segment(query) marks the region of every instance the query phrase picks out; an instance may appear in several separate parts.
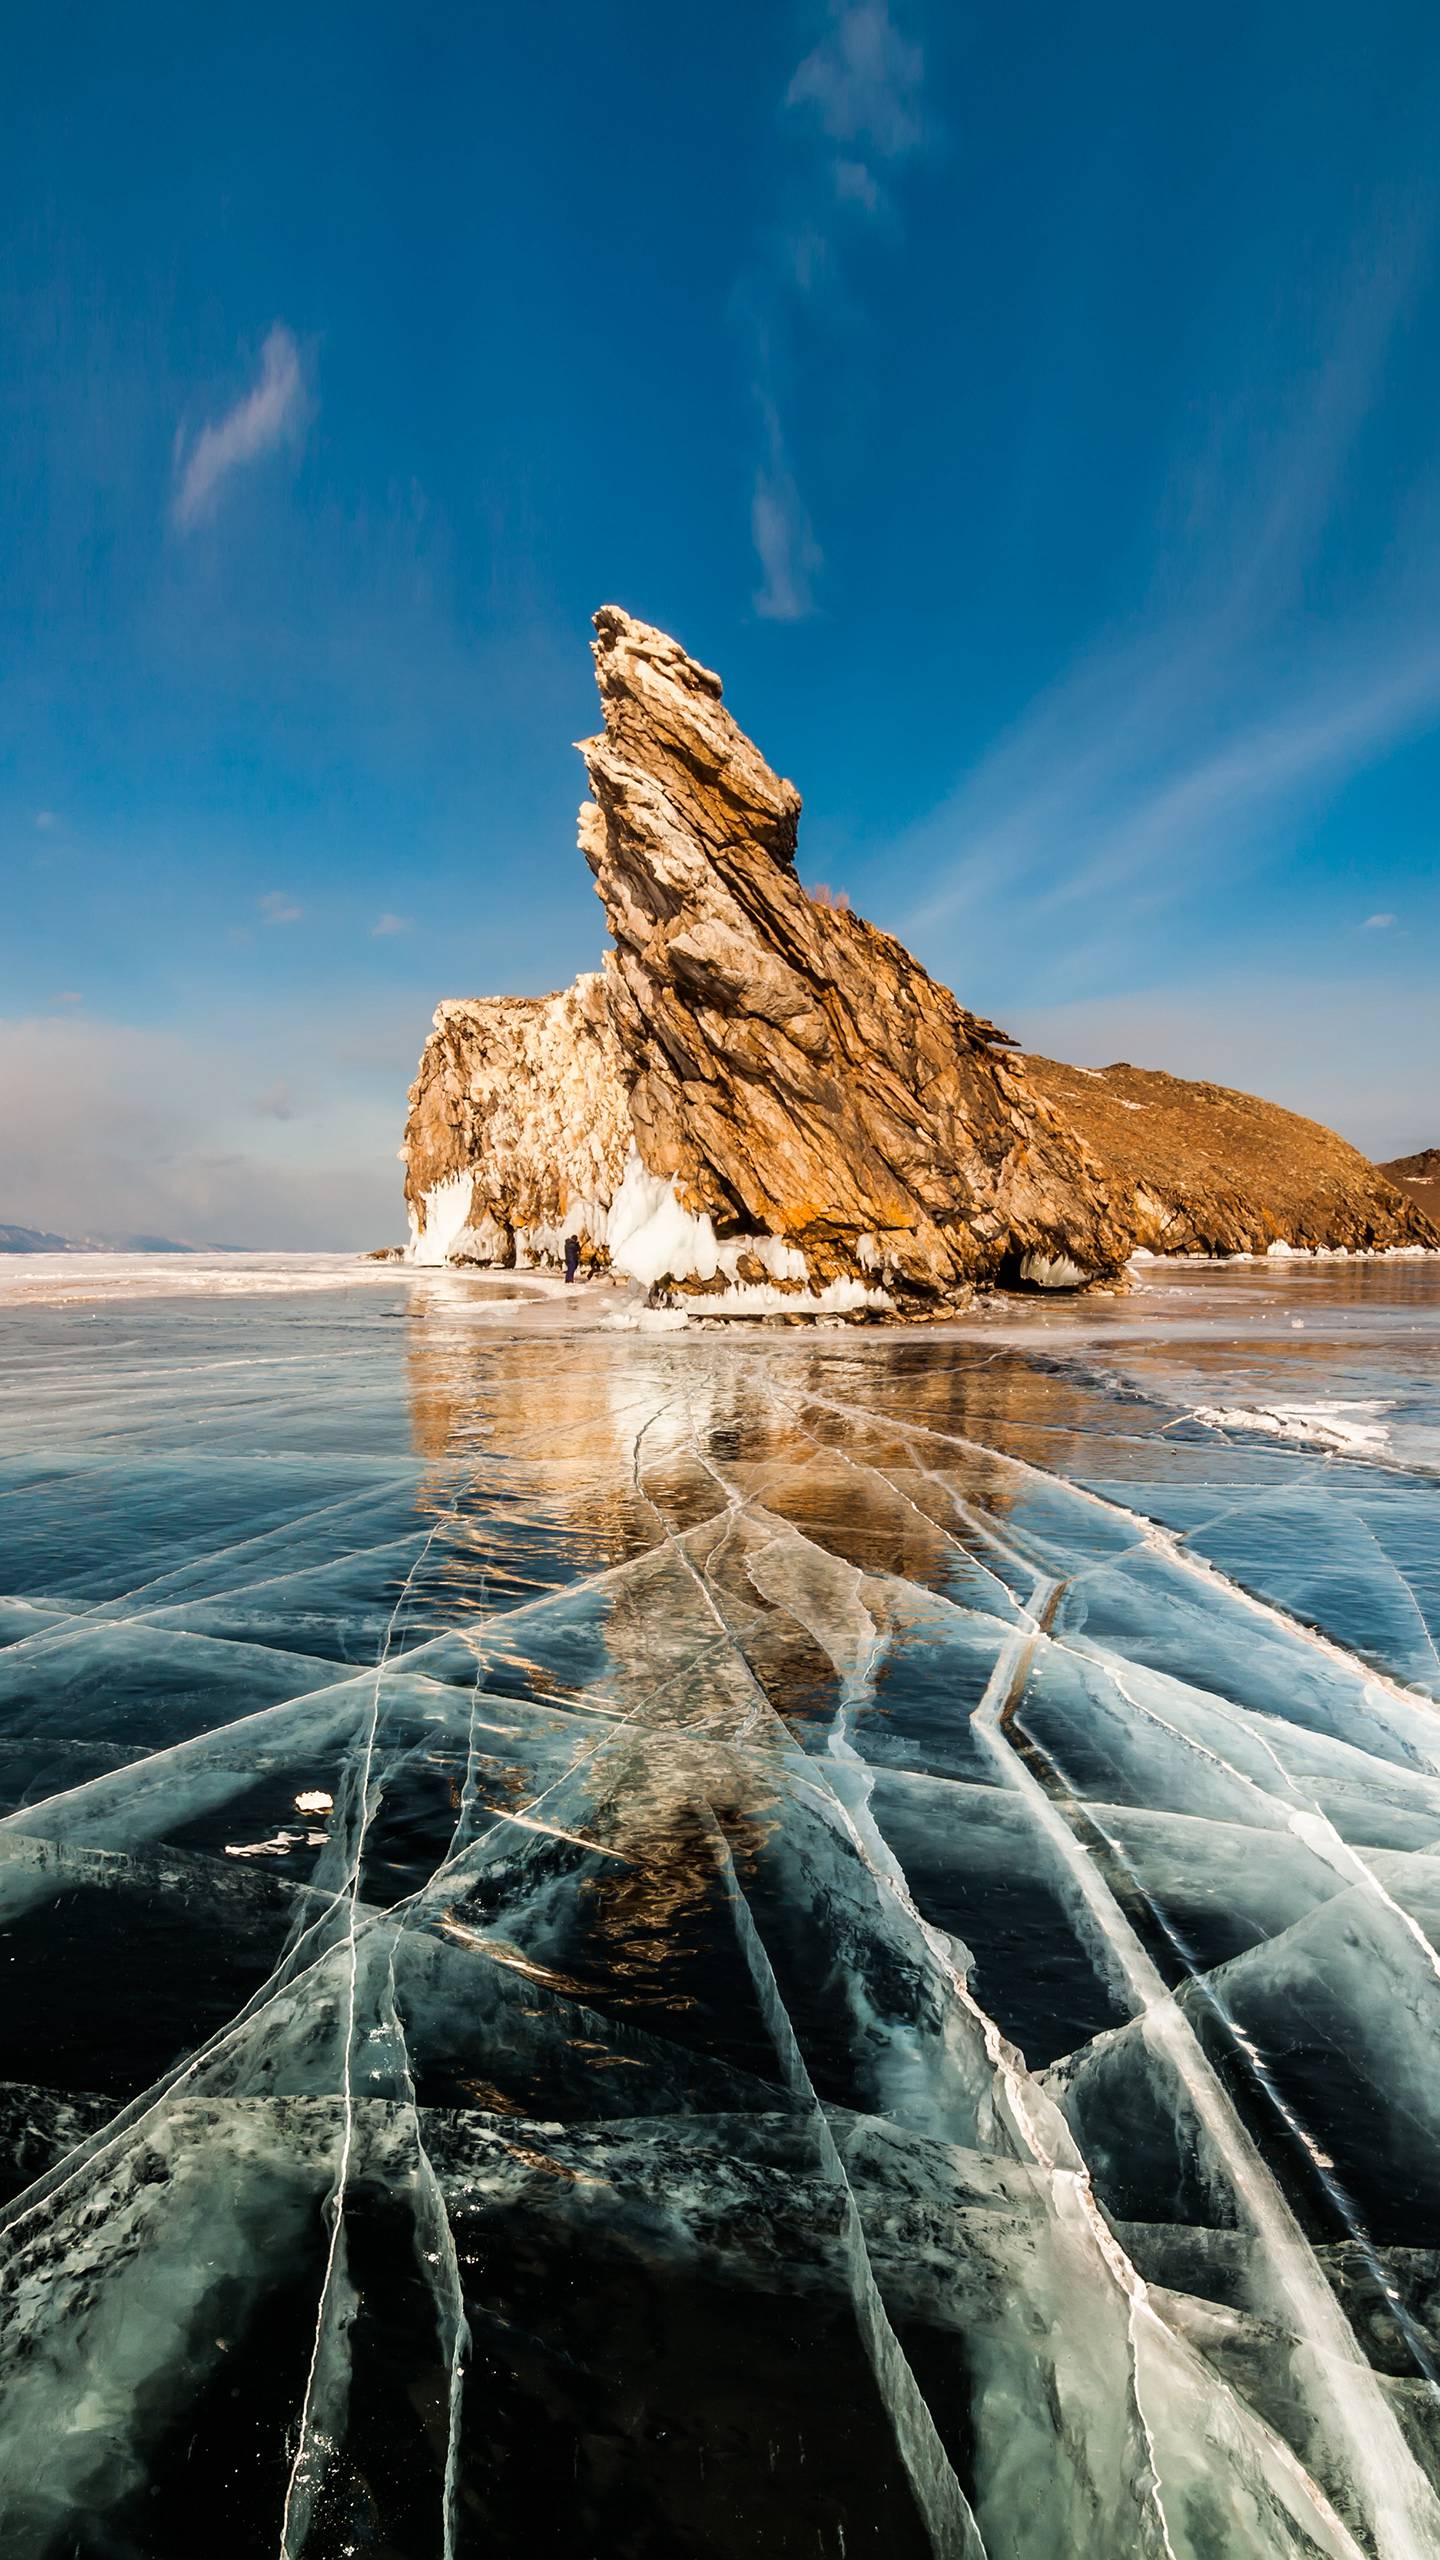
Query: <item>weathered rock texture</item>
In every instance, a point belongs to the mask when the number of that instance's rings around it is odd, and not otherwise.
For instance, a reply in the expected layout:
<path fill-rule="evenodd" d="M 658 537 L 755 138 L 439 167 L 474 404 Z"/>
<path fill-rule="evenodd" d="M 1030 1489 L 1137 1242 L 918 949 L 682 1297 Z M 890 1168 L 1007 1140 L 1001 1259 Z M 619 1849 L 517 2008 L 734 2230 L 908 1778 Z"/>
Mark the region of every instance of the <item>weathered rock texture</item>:
<path fill-rule="evenodd" d="M 586 1256 L 659 1288 L 736 1304 L 923 1315 L 960 1302 L 977 1283 L 1074 1287 L 1116 1275 L 1137 1243 L 1159 1251 L 1262 1251 L 1271 1243 L 1349 1248 L 1437 1241 L 1419 1209 L 1331 1133 L 1253 1098 L 1126 1067 L 1093 1073 L 1020 1058 L 995 1026 L 968 1012 L 888 934 L 807 894 L 795 872 L 799 794 L 772 771 L 723 706 L 720 682 L 663 634 L 610 607 L 596 616 L 595 657 L 605 728 L 582 748 L 593 789 L 579 831 L 614 940 L 603 970 L 558 996 L 442 1003 L 412 1091 L 404 1154 L 415 1260 L 558 1261 L 571 1234 Z"/>
<path fill-rule="evenodd" d="M 1435 1245 L 1440 1238 L 1419 1206 L 1387 1174 L 1324 1126 L 1248 1094 L 1122 1063 L 1091 1071 L 1029 1056 L 1028 1070 L 1039 1091 L 1076 1127 L 1117 1186 L 1133 1188 L 1137 1244 L 1167 1254 L 1263 1253 L 1276 1243 L 1315 1250 L 1373 1250 Z"/>
<path fill-rule="evenodd" d="M 567 1225 L 592 1225 L 618 1189 L 632 1140 L 620 1061 L 601 974 L 592 972 L 563 993 L 540 999 L 449 1000 L 439 1005 L 413 1088 L 403 1151 L 413 1257 L 421 1261 L 469 1260 L 499 1264 L 559 1258 Z"/>
<path fill-rule="evenodd" d="M 685 1293 L 924 1313 L 994 1279 L 1066 1287 L 1118 1272 L 1133 1239 L 1128 1194 L 1112 1191 L 1078 1139 L 1035 1092 L 995 1027 L 968 1013 L 892 939 L 852 915 L 814 904 L 795 875 L 798 793 L 771 770 L 722 705 L 720 682 L 663 635 L 609 608 L 596 617 L 596 661 L 606 728 L 583 748 L 595 796 L 582 812 L 580 834 L 615 940 L 604 975 L 556 998 L 442 1004 L 412 1095 L 405 1156 L 415 1258 L 502 1261 L 557 1257 L 571 1232 L 589 1257 Z"/>
<path fill-rule="evenodd" d="M 1429 1147 L 1411 1155 L 1381 1163 L 1378 1170 L 1420 1208 L 1431 1224 L 1440 1227 L 1440 1147 Z"/>
<path fill-rule="evenodd" d="M 1127 1217 L 1079 1143 L 1004 1053 L 1004 1035 L 966 1011 L 894 940 L 850 914 L 815 905 L 794 871 L 799 795 L 771 771 L 722 705 L 720 682 L 666 637 L 609 607 L 596 616 L 595 658 L 606 727 L 582 748 L 595 797 L 582 813 L 580 835 L 615 941 L 605 966 L 638 1152 L 647 1171 L 673 1182 L 684 1210 L 709 1220 L 717 1236 L 768 1233 L 802 1256 L 809 1285 L 877 1279 L 901 1305 L 947 1300 L 976 1280 L 1058 1276 L 1070 1282 L 1117 1270 L 1131 1243 Z"/>

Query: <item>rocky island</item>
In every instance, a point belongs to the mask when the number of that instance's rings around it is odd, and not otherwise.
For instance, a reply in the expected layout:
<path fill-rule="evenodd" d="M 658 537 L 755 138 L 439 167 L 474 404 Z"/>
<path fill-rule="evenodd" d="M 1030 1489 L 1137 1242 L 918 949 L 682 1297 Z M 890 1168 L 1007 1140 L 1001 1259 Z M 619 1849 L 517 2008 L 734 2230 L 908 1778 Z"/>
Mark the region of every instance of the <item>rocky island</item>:
<path fill-rule="evenodd" d="M 1250 1097 L 1132 1069 L 1081 1070 L 1021 1057 L 1005 1032 L 965 1008 L 888 933 L 807 893 L 795 869 L 800 795 L 772 770 L 723 705 L 721 681 L 661 632 L 608 605 L 594 619 L 603 731 L 582 746 L 591 786 L 578 834 L 613 936 L 601 970 L 546 998 L 453 999 L 440 1004 L 411 1095 L 404 1147 L 411 1260 L 504 1266 L 559 1261 L 572 1236 L 587 1267 L 616 1269 L 664 1297 L 707 1300 L 715 1310 L 922 1318 L 963 1304 L 977 1287 L 1075 1289 L 1117 1280 L 1134 1250 L 1384 1249 L 1440 1243 L 1422 1210 L 1332 1133 Z"/>

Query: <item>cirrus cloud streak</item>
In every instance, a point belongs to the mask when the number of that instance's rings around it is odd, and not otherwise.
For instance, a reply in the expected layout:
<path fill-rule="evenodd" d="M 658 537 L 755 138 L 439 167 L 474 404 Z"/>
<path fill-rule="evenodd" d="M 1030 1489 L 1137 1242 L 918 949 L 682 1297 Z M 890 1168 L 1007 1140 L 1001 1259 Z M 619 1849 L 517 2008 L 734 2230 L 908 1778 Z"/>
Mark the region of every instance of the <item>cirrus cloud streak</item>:
<path fill-rule="evenodd" d="M 224 486 L 235 474 L 285 446 L 298 446 L 308 420 L 310 405 L 299 348 L 290 330 L 277 322 L 264 341 L 259 376 L 251 389 L 217 420 L 205 426 L 192 442 L 177 436 L 175 455 L 176 486 L 171 510 L 179 531 L 188 533 L 214 513 Z"/>

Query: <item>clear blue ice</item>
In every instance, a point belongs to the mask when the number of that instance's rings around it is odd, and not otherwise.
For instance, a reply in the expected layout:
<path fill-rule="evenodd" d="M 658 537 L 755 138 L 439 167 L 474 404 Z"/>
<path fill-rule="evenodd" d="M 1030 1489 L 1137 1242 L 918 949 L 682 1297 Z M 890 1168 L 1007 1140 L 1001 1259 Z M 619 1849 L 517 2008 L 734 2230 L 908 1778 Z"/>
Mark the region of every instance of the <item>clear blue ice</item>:
<path fill-rule="evenodd" d="M 1152 1274 L 1142 1296 L 930 1333 L 630 1333 L 505 1314 L 481 1281 L 403 1276 L 287 1296 L 135 1298 L 9 1308 L 0 1515 L 0 2170 L 0 2542 L 9 2560 L 496 2555 L 960 2554 L 1001 2560 L 1440 2556 L 1440 1278 L 1431 1264 Z"/>

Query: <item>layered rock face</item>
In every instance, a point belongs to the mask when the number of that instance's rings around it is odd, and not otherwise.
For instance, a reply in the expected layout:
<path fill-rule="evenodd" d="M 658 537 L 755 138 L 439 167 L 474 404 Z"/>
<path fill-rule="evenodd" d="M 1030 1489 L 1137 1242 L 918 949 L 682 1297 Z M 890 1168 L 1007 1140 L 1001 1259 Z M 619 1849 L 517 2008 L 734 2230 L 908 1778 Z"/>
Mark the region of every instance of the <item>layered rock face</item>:
<path fill-rule="evenodd" d="M 582 813 L 580 835 L 615 941 L 605 966 L 639 1157 L 649 1173 L 670 1184 L 681 1209 L 723 1238 L 777 1239 L 811 1290 L 842 1282 L 879 1286 L 897 1306 L 929 1306 L 996 1278 L 1072 1284 L 1118 1269 L 1132 1241 L 1126 1215 L 1081 1144 L 1004 1054 L 1004 1034 L 964 1010 L 897 942 L 854 916 L 815 905 L 795 874 L 799 794 L 772 772 L 723 706 L 720 682 L 664 635 L 609 607 L 596 616 L 595 660 L 606 726 L 583 750 L 595 798 Z"/>
<path fill-rule="evenodd" d="M 619 1055 L 601 975 L 592 972 L 563 993 L 540 999 L 451 1000 L 439 1005 L 414 1086 L 402 1155 L 410 1223 L 410 1258 L 423 1263 L 461 1261 L 508 1265 L 560 1258 L 566 1232 L 596 1233 L 620 1184 L 632 1140 Z"/>
<path fill-rule="evenodd" d="M 1417 1190 L 1409 1196 L 1389 1176 L 1326 1127 L 1246 1093 L 1120 1063 L 1101 1070 L 1076 1068 L 1033 1056 L 1026 1062 L 1037 1089 L 1075 1126 L 1116 1184 L 1133 1190 L 1136 1242 L 1163 1254 L 1264 1253 L 1283 1244 L 1297 1250 L 1362 1251 L 1432 1247 L 1439 1241 Z"/>
<path fill-rule="evenodd" d="M 413 1089 L 404 1151 L 414 1259 L 502 1261 L 557 1258 L 569 1233 L 587 1254 L 666 1292 L 919 1315 L 962 1300 L 976 1282 L 1071 1287 L 1118 1272 L 1134 1238 L 1128 1205 L 1011 1057 L 1003 1033 L 967 1011 L 887 934 L 809 898 L 794 870 L 799 795 L 769 767 L 723 706 L 720 682 L 663 634 L 609 607 L 596 616 L 595 659 L 606 726 L 582 748 L 595 796 L 581 812 L 580 837 L 615 939 L 603 975 L 554 998 L 442 1004 Z"/>
<path fill-rule="evenodd" d="M 605 727 L 582 747 L 594 796 L 581 811 L 580 837 L 614 940 L 603 969 L 555 997 L 442 1003 L 414 1085 L 403 1154 L 415 1261 L 558 1262 L 571 1235 L 589 1263 L 721 1308 L 925 1316 L 962 1302 L 976 1285 L 1075 1287 L 1116 1276 L 1137 1244 L 1168 1253 L 1405 1246 L 1440 1242 L 1420 1209 L 1332 1133 L 1248 1096 L 1125 1067 L 1092 1072 L 1019 1057 L 1002 1032 L 965 1009 L 888 934 L 808 896 L 795 871 L 800 796 L 770 768 L 724 707 L 720 681 L 662 633 L 609 606 L 596 615 L 594 653 Z"/>

